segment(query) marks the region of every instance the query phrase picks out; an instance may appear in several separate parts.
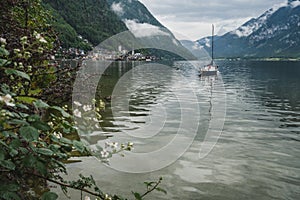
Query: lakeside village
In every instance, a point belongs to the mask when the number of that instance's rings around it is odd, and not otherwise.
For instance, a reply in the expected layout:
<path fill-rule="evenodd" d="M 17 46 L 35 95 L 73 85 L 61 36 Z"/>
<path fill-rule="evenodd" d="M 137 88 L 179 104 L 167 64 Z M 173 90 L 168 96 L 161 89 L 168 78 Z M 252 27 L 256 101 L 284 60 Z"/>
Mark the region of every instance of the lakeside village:
<path fill-rule="evenodd" d="M 100 60 L 121 61 L 144 61 L 148 62 L 156 60 L 159 60 L 159 58 L 155 56 L 151 55 L 146 54 L 148 53 L 143 53 L 139 51 L 133 50 L 129 51 L 125 49 L 122 48 L 122 46 L 118 46 L 118 51 L 112 51 L 105 49 L 95 47 L 91 52 L 86 52 L 83 50 L 72 48 L 65 50 L 61 50 L 59 54 L 58 53 L 56 57 L 61 57 L 69 59 L 83 59 Z"/>

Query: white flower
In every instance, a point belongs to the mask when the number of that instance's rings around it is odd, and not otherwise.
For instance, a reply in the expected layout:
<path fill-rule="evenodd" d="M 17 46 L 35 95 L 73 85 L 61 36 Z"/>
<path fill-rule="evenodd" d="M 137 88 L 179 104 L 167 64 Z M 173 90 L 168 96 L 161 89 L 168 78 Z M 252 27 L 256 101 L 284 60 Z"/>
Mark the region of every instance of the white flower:
<path fill-rule="evenodd" d="M 116 142 L 105 142 L 105 148 L 112 147 L 110 148 L 116 149 L 118 147 L 118 143 Z"/>
<path fill-rule="evenodd" d="M 90 105 L 85 105 L 84 104 L 83 109 L 85 112 L 92 110 L 92 106 Z"/>
<path fill-rule="evenodd" d="M 81 112 L 77 109 L 76 108 L 73 112 L 73 113 L 76 117 L 81 118 Z"/>
<path fill-rule="evenodd" d="M 44 50 L 43 47 L 38 47 L 38 51 L 39 53 L 43 53 Z"/>
<path fill-rule="evenodd" d="M 112 148 L 116 149 L 117 147 L 118 149 L 118 143 L 116 142 L 114 142 L 112 146 Z"/>
<path fill-rule="evenodd" d="M 38 39 L 38 40 L 42 38 L 40 37 L 42 37 L 40 33 L 36 33 L 35 31 L 34 35 L 35 34 L 36 39 Z"/>
<path fill-rule="evenodd" d="M 97 124 L 95 124 L 95 127 L 98 129 L 100 129 L 100 126 Z"/>
<path fill-rule="evenodd" d="M 48 122 L 48 125 L 52 127 L 54 126 L 53 122 L 49 121 L 51 122 Z"/>
<path fill-rule="evenodd" d="M 28 37 L 26 36 L 22 36 L 24 37 L 20 38 L 21 44 L 26 44 L 28 39 Z"/>
<path fill-rule="evenodd" d="M 94 123 L 95 122 L 99 122 L 97 118 L 93 118 Z"/>
<path fill-rule="evenodd" d="M 40 33 L 34 32 L 34 34 L 37 40 L 38 40 L 42 43 L 47 43 L 47 41 L 42 37 Z"/>
<path fill-rule="evenodd" d="M 6 39 L 2 38 L 0 38 L 0 43 L 4 44 L 8 44 L 6 42 Z"/>
<path fill-rule="evenodd" d="M 129 141 L 128 146 L 132 147 L 134 145 L 131 141 L 130 143 Z"/>
<path fill-rule="evenodd" d="M 20 49 L 14 49 L 14 53 L 16 54 L 20 52 Z"/>
<path fill-rule="evenodd" d="M 12 103 L 13 99 L 11 95 L 9 94 L 4 95 L 6 96 L 0 96 L 0 101 L 4 102 L 7 106 L 12 106 L 10 107 L 16 106 L 14 105 L 16 104 Z"/>
<path fill-rule="evenodd" d="M 89 196 L 85 196 L 84 200 L 91 200 Z"/>
<path fill-rule="evenodd" d="M 82 106 L 82 104 L 80 102 L 76 101 L 72 102 L 77 106 Z"/>
<path fill-rule="evenodd" d="M 62 138 L 62 134 L 60 133 L 55 132 L 52 134 L 58 138 Z"/>
<path fill-rule="evenodd" d="M 105 103 L 102 101 L 100 101 L 100 107 L 104 108 L 105 107 Z"/>
<path fill-rule="evenodd" d="M 42 43 L 47 43 L 47 41 L 42 37 L 38 40 Z"/>
<path fill-rule="evenodd" d="M 16 105 L 13 103 L 6 103 L 8 107 L 9 106 L 14 107 Z"/>
<path fill-rule="evenodd" d="M 109 156 L 109 152 L 108 152 L 105 150 L 104 150 L 100 152 L 102 158 L 108 158 Z"/>
<path fill-rule="evenodd" d="M 106 195 L 105 193 L 104 200 L 112 200 L 112 199 L 107 193 Z"/>
<path fill-rule="evenodd" d="M 116 149 L 118 147 L 118 143 L 117 142 L 113 142 L 112 144 L 111 142 L 111 148 Z"/>

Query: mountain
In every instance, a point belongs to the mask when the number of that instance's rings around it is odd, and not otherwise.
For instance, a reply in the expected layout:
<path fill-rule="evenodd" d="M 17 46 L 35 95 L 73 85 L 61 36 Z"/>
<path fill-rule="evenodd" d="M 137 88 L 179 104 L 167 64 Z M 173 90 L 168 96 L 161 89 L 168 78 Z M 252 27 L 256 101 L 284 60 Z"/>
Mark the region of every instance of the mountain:
<path fill-rule="evenodd" d="M 107 0 L 107 1 L 111 7 L 112 10 L 123 20 L 135 20 L 139 22 L 140 23 L 146 23 L 151 24 L 155 26 L 164 27 L 149 11 L 142 3 L 137 0 Z"/>
<path fill-rule="evenodd" d="M 112 12 L 109 6 L 105 0 L 71 0 L 73 1 L 65 0 L 43 0 L 43 4 L 50 12 L 53 16 L 53 23 L 55 30 L 59 33 L 59 37 L 62 42 L 62 46 L 67 48 L 71 47 L 80 48 L 88 48 L 90 44 L 96 46 L 104 40 L 120 32 L 128 30 L 126 26 L 119 18 L 114 12 Z"/>
<path fill-rule="evenodd" d="M 149 11 L 142 3 L 137 0 L 106 0 L 110 6 L 111 10 L 117 14 L 121 20 L 125 23 L 127 27 L 135 37 L 141 39 L 142 37 L 144 42 L 148 42 L 149 46 L 157 46 L 159 48 L 150 50 L 149 49 L 150 54 L 154 55 L 168 59 L 183 57 L 190 59 L 196 59 L 175 37 L 172 32 L 162 25 Z M 158 49 L 163 46 L 167 51 L 162 52 Z"/>
<path fill-rule="evenodd" d="M 290 0 L 284 4 L 276 5 L 257 18 L 251 19 L 235 30 L 227 33 L 221 36 L 216 36 L 215 39 L 214 52 L 216 57 L 244 57 L 248 58 L 261 57 L 300 57 L 300 0 Z M 190 49 L 204 49 L 208 52 L 212 51 L 210 45 L 211 41 L 211 37 L 206 37 L 195 42 L 197 43 L 186 45 Z"/>

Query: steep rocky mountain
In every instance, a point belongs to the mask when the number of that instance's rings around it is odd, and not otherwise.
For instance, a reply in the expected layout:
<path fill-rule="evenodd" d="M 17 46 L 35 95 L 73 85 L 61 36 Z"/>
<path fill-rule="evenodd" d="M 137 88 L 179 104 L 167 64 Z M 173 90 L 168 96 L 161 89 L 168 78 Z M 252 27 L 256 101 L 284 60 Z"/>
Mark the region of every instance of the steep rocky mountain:
<path fill-rule="evenodd" d="M 127 30 L 126 26 L 118 17 L 115 13 L 111 11 L 109 6 L 105 0 L 71 0 L 43 0 L 44 6 L 51 12 L 54 17 L 53 23 L 55 28 L 58 33 L 64 47 L 73 47 L 80 48 L 88 46 L 88 42 L 94 46 L 98 45 L 101 42 L 111 36 L 120 32 Z"/>
<path fill-rule="evenodd" d="M 164 46 L 164 48 L 169 50 L 169 52 L 176 52 L 175 54 L 191 59 L 195 59 L 192 55 L 175 37 L 172 32 L 162 25 L 150 12 L 140 1 L 136 0 L 106 0 L 109 4 L 112 11 L 114 11 L 125 24 L 135 37 L 140 38 L 144 38 L 144 41 L 148 41 L 154 44 L 159 44 L 156 46 Z M 152 54 L 162 56 L 166 58 L 174 58 L 174 55 L 170 55 L 173 53 L 168 53 L 168 51 L 161 52 L 157 50 L 150 50 Z"/>
<path fill-rule="evenodd" d="M 286 4 L 276 5 L 257 18 L 251 19 L 235 30 L 227 33 L 221 36 L 215 36 L 215 57 L 246 57 L 250 58 L 261 57 L 300 57 L 300 0 L 289 0 Z M 192 44 L 190 43 L 186 46 L 190 49 L 204 49 L 208 52 L 210 52 L 211 37 L 207 37 L 199 40 Z"/>

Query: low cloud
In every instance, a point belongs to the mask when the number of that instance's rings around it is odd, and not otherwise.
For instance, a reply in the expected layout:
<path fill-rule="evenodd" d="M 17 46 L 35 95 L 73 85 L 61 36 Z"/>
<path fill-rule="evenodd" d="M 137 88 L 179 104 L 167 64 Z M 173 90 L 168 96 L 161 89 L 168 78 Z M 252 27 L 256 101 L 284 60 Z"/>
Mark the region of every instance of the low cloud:
<path fill-rule="evenodd" d="M 214 0 L 210 1 L 204 0 L 188 0 L 184 1 L 180 0 L 140 0 L 152 13 L 159 21 L 173 32 L 178 32 L 194 40 L 210 35 L 211 31 L 211 24 L 215 24 L 217 29 L 216 33 L 223 34 L 228 31 L 231 31 L 241 25 L 249 19 L 255 17 L 257 17 L 276 4 L 286 2 L 286 0 L 271 0 L 267 1 L 255 0 L 248 1 L 242 0 Z M 182 37 L 178 38 L 182 40 Z"/>
<path fill-rule="evenodd" d="M 166 32 L 162 31 L 160 27 L 156 26 L 146 23 L 140 23 L 134 20 L 125 19 L 124 22 L 129 30 L 134 34 L 134 36 L 139 38 L 144 37 L 158 36 L 162 35 L 169 36 L 170 34 Z"/>
<path fill-rule="evenodd" d="M 114 2 L 111 6 L 111 10 L 115 12 L 117 15 L 122 16 L 124 13 L 123 7 L 121 3 L 122 2 L 116 3 Z"/>

